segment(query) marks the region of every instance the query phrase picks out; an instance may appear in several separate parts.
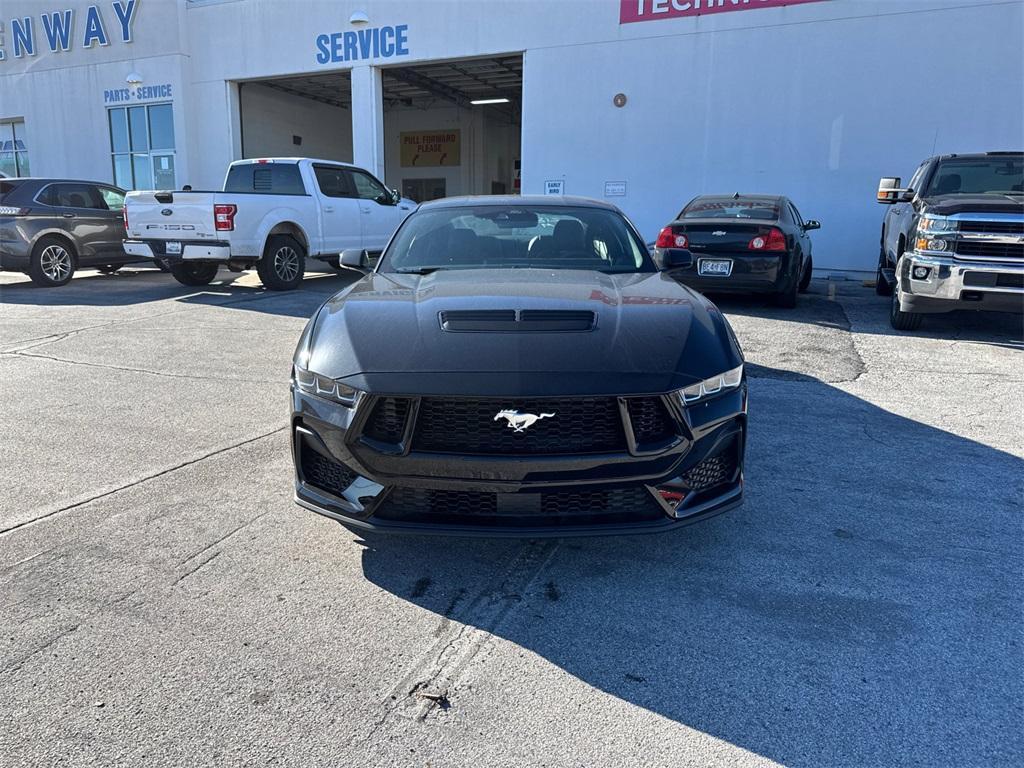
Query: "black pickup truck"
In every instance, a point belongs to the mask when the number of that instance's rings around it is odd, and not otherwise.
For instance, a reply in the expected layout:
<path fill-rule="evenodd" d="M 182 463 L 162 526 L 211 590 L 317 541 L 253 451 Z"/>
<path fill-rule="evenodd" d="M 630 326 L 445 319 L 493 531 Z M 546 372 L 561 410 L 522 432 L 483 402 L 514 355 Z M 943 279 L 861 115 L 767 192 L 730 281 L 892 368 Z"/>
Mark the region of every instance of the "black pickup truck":
<path fill-rule="evenodd" d="M 913 330 L 919 327 L 923 315 L 965 309 L 1024 312 L 1024 152 L 991 152 L 976 154 L 955 154 L 932 157 L 922 162 L 905 189 L 899 177 L 882 177 L 877 192 L 877 202 L 890 206 L 882 225 L 876 289 L 879 294 L 892 296 L 890 322 L 897 330 Z"/>

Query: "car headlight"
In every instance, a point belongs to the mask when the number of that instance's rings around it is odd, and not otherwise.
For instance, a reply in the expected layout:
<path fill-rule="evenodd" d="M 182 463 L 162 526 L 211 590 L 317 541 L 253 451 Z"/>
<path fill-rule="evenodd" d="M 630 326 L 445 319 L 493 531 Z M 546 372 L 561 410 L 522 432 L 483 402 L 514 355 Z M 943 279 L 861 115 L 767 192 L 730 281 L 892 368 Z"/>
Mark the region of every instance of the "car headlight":
<path fill-rule="evenodd" d="M 743 376 L 743 365 L 704 380 L 698 383 L 679 390 L 677 394 L 684 405 L 692 404 L 704 398 L 715 395 L 721 392 L 737 388 L 741 383 Z"/>
<path fill-rule="evenodd" d="M 337 381 L 294 365 L 293 370 L 293 380 L 296 386 L 303 392 L 338 403 L 347 407 L 353 407 L 359 396 L 361 391 Z"/>
<path fill-rule="evenodd" d="M 918 223 L 918 232 L 934 232 L 938 233 L 945 232 L 956 231 L 958 227 L 958 221 L 942 216 L 923 216 Z"/>

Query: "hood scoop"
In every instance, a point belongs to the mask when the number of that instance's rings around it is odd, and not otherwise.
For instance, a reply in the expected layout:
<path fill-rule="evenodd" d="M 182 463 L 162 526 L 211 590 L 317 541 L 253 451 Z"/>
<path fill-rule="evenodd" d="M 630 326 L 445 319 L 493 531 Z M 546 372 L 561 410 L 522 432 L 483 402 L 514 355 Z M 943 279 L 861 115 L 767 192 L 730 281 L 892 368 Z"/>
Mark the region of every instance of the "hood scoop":
<path fill-rule="evenodd" d="M 596 322 L 596 314 L 588 310 L 509 310 L 462 310 L 440 311 L 439 316 L 441 327 L 446 332 L 505 332 L 520 333 L 543 332 L 584 332 L 593 330 Z"/>

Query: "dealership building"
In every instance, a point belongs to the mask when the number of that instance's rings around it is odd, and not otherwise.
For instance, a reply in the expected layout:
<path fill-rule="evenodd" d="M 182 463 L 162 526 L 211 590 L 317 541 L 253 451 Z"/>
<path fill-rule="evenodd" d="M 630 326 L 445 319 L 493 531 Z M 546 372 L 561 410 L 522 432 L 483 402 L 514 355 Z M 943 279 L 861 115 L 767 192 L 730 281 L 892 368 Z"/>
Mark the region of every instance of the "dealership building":
<path fill-rule="evenodd" d="M 623 208 L 649 240 L 695 194 L 741 192 L 786 194 L 805 217 L 823 222 L 814 239 L 818 272 L 874 271 L 883 210 L 873 202 L 877 179 L 890 174 L 908 178 L 921 160 L 936 153 L 1021 149 L 1024 139 L 1024 1 L 1015 0 L 98 0 L 4 0 L 0 9 L 0 173 L 85 178 L 137 189 L 219 188 L 229 161 L 248 157 L 305 156 L 356 162 L 415 200 L 463 194 L 571 194 L 605 199 Z"/>

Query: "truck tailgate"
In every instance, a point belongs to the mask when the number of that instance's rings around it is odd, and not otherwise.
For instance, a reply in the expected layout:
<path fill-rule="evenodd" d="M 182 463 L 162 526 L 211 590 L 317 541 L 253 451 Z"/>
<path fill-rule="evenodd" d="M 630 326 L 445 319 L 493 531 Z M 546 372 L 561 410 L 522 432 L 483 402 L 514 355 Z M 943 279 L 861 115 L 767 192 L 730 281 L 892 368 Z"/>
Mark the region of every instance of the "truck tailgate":
<path fill-rule="evenodd" d="M 125 203 L 129 238 L 164 240 L 200 241 L 217 239 L 214 217 L 214 192 L 169 192 L 135 191 L 127 194 Z"/>

